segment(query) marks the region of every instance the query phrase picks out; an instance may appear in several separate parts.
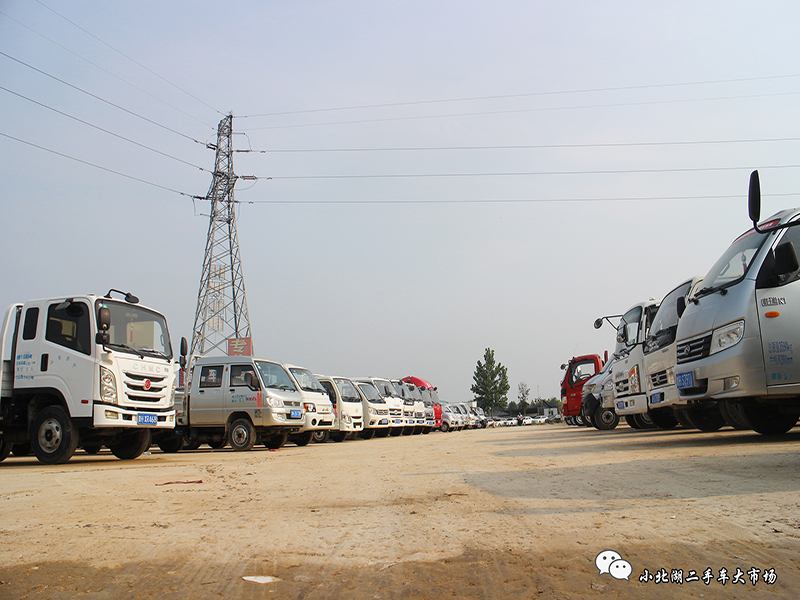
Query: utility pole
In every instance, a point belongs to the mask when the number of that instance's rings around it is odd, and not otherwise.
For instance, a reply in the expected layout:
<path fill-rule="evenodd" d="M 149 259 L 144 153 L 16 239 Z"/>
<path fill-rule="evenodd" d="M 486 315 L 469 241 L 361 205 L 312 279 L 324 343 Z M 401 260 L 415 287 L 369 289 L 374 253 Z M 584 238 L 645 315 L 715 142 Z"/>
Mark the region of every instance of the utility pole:
<path fill-rule="evenodd" d="M 213 179 L 206 199 L 210 202 L 210 219 L 191 345 L 191 356 L 202 356 L 217 351 L 227 354 L 252 354 L 251 335 L 236 227 L 235 201 L 233 192 L 237 176 L 233 173 L 232 148 L 232 114 L 219 122 Z"/>

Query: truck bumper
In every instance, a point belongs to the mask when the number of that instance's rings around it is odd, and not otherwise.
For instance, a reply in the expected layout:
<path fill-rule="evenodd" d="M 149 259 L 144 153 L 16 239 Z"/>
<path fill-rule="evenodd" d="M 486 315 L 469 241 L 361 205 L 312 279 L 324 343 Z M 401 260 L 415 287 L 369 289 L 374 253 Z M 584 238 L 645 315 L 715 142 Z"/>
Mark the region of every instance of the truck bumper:
<path fill-rule="evenodd" d="M 639 394 L 616 399 L 615 406 L 616 414 L 625 416 L 623 415 L 639 414 L 647 412 L 648 407 L 647 402 L 647 396 L 643 394 Z"/>
<path fill-rule="evenodd" d="M 175 410 L 162 411 L 126 408 L 115 405 L 94 403 L 92 421 L 94 427 L 114 427 L 129 428 L 134 427 L 164 429 L 173 429 L 176 423 Z"/>
<path fill-rule="evenodd" d="M 692 372 L 693 387 L 678 389 L 678 395 L 682 403 L 692 400 L 700 400 L 710 398 L 758 397 L 767 395 L 766 380 L 760 337 L 745 337 L 739 344 L 710 356 L 692 362 L 676 365 L 675 370 L 676 381 L 680 380 L 679 375 Z"/>

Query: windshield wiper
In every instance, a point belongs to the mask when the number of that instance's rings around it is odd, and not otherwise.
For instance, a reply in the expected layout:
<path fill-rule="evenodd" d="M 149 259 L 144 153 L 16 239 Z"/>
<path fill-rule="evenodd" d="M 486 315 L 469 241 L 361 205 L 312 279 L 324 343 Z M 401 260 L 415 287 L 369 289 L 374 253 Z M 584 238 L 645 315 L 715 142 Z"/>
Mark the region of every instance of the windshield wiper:
<path fill-rule="evenodd" d="M 724 296 L 727 292 L 727 288 L 720 286 L 710 286 L 699 289 L 694 295 L 694 298 L 698 298 L 706 296 L 716 292 L 720 292 Z"/>
<path fill-rule="evenodd" d="M 295 389 L 285 384 L 277 385 L 279 384 L 272 384 L 265 387 L 272 389 L 279 389 L 285 391 L 296 391 Z"/>
<path fill-rule="evenodd" d="M 140 348 L 139 350 L 143 352 L 146 352 L 160 358 L 169 359 L 166 354 L 160 351 L 150 348 Z"/>
<path fill-rule="evenodd" d="M 140 350 L 125 344 L 107 343 L 105 346 L 129 352 L 137 355 L 144 359 L 144 354 Z"/>

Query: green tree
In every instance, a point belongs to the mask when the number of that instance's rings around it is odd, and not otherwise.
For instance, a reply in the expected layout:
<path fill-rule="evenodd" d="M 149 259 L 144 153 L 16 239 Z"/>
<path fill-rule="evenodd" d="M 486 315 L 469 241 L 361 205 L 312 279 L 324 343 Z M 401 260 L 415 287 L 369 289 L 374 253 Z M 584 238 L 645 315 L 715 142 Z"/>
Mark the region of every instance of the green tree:
<path fill-rule="evenodd" d="M 487 347 L 484 356 L 484 362 L 478 361 L 473 377 L 474 383 L 470 388 L 478 405 L 491 415 L 497 410 L 504 410 L 508 404 L 507 394 L 510 388 L 507 375 L 507 368 L 498 362 L 495 362 L 494 351 Z"/>
<path fill-rule="evenodd" d="M 522 412 L 524 415 L 527 409 L 530 404 L 529 401 L 530 389 L 526 382 L 520 382 L 518 385 L 518 405 L 520 412 Z"/>

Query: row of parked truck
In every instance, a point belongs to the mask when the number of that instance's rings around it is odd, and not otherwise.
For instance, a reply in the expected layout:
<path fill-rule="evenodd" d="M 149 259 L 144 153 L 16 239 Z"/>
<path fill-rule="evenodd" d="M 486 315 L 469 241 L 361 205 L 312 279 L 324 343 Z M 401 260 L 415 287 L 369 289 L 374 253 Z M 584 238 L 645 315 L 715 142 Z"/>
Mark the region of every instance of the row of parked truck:
<path fill-rule="evenodd" d="M 104 296 L 88 295 L 37 300 L 12 305 L 4 315 L 0 352 L 3 360 L 0 384 L 0 461 L 12 453 L 24 455 L 32 451 L 42 463 L 57 464 L 68 461 L 78 448 L 94 454 L 104 446 L 121 459 L 137 458 L 154 442 L 166 453 L 195 448 L 204 443 L 216 448 L 228 445 L 237 450 L 247 450 L 258 444 L 277 449 L 290 440 L 301 447 L 311 442 L 338 441 L 355 436 L 365 438 L 428 433 L 436 429 L 447 431 L 480 426 L 483 411 L 456 404 L 441 404 L 435 387 L 421 378 L 386 379 L 375 377 L 346 378 L 317 375 L 305 368 L 246 356 L 205 356 L 187 360 L 187 340 L 181 339 L 179 356 L 174 356 L 165 317 L 141 305 L 133 294 L 111 290 Z"/>
<path fill-rule="evenodd" d="M 735 240 L 705 276 L 689 277 L 659 300 L 651 299 L 636 304 L 621 315 L 602 317 L 595 322 L 596 329 L 616 318 L 616 347 L 612 356 L 585 355 L 573 358 L 563 366 L 566 372 L 562 384 L 562 412 L 570 424 L 593 425 L 599 429 L 614 429 L 622 416 L 634 428 L 672 428 L 678 425 L 712 432 L 727 424 L 738 429 L 752 429 L 763 434 L 782 434 L 794 427 L 800 416 L 800 361 L 794 363 L 793 346 L 800 348 L 800 265 L 797 254 L 800 238 L 800 209 L 783 210 L 760 224 L 760 185 L 757 171 L 752 173 L 750 182 L 749 213 L 754 226 Z"/>

